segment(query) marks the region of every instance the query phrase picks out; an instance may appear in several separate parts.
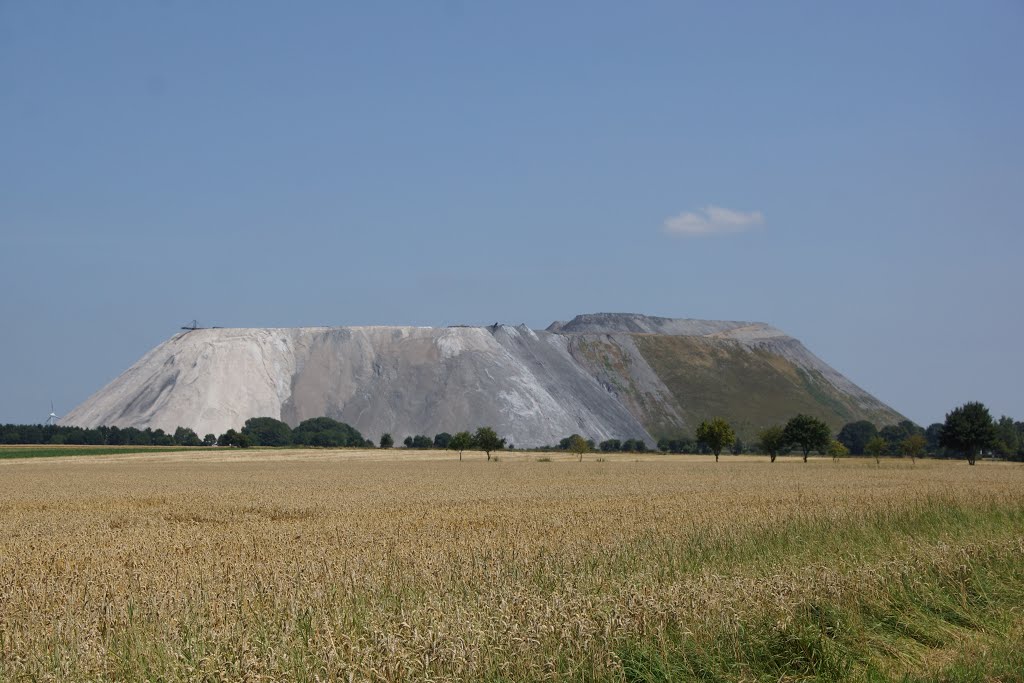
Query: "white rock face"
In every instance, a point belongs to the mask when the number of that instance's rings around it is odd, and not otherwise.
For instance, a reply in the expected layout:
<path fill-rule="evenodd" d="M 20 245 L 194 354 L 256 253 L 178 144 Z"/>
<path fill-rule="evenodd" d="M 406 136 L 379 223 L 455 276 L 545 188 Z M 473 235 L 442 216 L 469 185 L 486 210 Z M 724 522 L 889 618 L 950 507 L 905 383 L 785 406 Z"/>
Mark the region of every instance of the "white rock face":
<path fill-rule="evenodd" d="M 248 417 L 267 416 L 283 419 L 293 425 L 311 417 L 328 416 L 350 423 L 371 439 L 387 431 L 397 435 L 430 434 L 491 425 L 512 444 L 535 445 L 554 443 L 570 433 L 585 430 L 595 438 L 651 438 L 642 425 L 575 364 L 563 347 L 561 362 L 569 378 L 542 372 L 498 341 L 508 335 L 542 345 L 539 335 L 522 336 L 512 327 L 495 328 L 364 327 L 273 329 L 201 329 L 179 333 L 144 356 L 132 367 L 64 417 L 62 423 L 86 426 L 111 425 L 170 430 L 187 425 L 201 435 L 240 428 Z M 557 387 L 567 380 L 574 387 L 570 393 Z"/>
<path fill-rule="evenodd" d="M 489 425 L 510 442 L 524 447 L 552 444 L 574 432 L 596 440 L 642 438 L 652 447 L 655 441 L 635 414 L 637 401 L 663 404 L 666 418 L 683 426 L 667 389 L 633 345 L 632 334 L 696 335 L 766 349 L 819 372 L 839 389 L 873 406 L 883 405 L 815 357 L 796 340 L 765 324 L 652 318 L 630 314 L 595 314 L 552 325 L 546 332 L 510 326 L 433 328 L 389 327 L 205 329 L 183 331 L 146 354 L 141 360 L 61 419 L 61 423 L 89 427 L 102 425 L 173 430 L 180 425 L 193 428 L 200 436 L 240 428 L 247 418 L 265 416 L 281 419 L 294 426 L 307 418 L 327 416 L 349 423 L 374 440 L 387 431 L 397 437 L 455 431 Z M 628 361 L 631 380 L 642 392 L 631 404 L 616 392 L 616 378 L 583 365 L 573 356 L 573 338 L 582 343 L 595 335 L 614 340 Z"/>

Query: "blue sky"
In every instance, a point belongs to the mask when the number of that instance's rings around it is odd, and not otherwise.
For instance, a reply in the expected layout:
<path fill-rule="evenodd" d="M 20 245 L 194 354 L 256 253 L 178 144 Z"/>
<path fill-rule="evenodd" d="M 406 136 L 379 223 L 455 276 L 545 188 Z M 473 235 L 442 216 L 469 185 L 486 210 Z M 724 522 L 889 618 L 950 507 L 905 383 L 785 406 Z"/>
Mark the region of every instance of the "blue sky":
<path fill-rule="evenodd" d="M 982 400 L 996 413 L 1024 419 L 1020 266 L 1024 185 L 1024 6 L 1017 2 L 796 3 L 282 2 L 0 2 L 0 421 L 40 421 L 53 401 L 63 414 L 189 321 L 225 326 L 526 323 L 539 328 L 582 312 L 626 311 L 668 316 L 767 321 L 786 330 L 854 381 L 924 425 L 966 400 Z"/>

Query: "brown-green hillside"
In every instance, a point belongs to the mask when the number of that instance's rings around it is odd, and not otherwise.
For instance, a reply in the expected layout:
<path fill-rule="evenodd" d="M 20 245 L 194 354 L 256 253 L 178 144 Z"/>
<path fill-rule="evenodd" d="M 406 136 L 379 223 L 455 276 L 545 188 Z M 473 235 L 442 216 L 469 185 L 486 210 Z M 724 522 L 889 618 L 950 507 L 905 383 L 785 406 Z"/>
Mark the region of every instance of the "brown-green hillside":
<path fill-rule="evenodd" d="M 658 318 L 631 314 L 592 314 L 553 324 L 548 330 L 567 337 L 570 354 L 645 427 L 655 439 L 692 435 L 697 424 L 706 418 L 721 417 L 732 423 L 740 439 L 753 440 L 764 426 L 783 423 L 800 412 L 818 417 L 837 430 L 846 422 L 867 419 L 880 426 L 899 422 L 904 417 L 862 389 L 818 358 L 796 339 L 771 326 L 759 323 Z"/>
<path fill-rule="evenodd" d="M 839 391 L 818 370 L 802 368 L 786 357 L 761 348 L 751 347 L 736 341 L 684 336 L 654 335 L 634 335 L 633 341 L 644 358 L 668 389 L 674 402 L 673 407 L 688 425 L 694 425 L 706 418 L 717 416 L 730 420 L 743 440 L 753 438 L 761 427 L 784 422 L 799 412 L 820 417 L 837 430 L 846 422 L 866 418 L 880 424 L 888 424 L 902 419 L 893 411 L 882 408 L 866 409 L 849 395 Z M 665 427 L 652 423 L 648 428 L 656 437 Z"/>

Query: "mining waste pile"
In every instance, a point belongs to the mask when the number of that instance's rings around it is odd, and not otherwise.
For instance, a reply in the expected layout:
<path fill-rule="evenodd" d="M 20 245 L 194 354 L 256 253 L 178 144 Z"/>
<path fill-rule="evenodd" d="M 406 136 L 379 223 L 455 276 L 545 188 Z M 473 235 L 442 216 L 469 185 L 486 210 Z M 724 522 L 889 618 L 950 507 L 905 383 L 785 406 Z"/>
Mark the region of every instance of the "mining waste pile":
<path fill-rule="evenodd" d="M 733 423 L 742 439 L 751 439 L 762 426 L 784 422 L 798 412 L 816 415 L 835 427 L 852 420 L 868 419 L 880 425 L 898 422 L 903 417 L 820 360 L 796 339 L 763 323 L 658 318 L 633 314 L 589 314 L 536 331 L 523 325 L 432 328 L 415 327 L 261 328 L 190 329 L 174 335 L 64 417 L 61 423 L 89 427 L 102 425 L 173 430 L 178 426 L 192 427 L 199 435 L 240 428 L 248 417 L 270 416 L 294 425 L 311 417 L 327 416 L 349 423 L 373 440 L 388 431 L 399 441 L 408 435 L 458 431 L 488 424 L 514 445 L 527 447 L 552 444 L 574 432 L 595 440 L 642 438 L 651 446 L 659 439 L 691 434 L 701 419 L 720 415 Z"/>

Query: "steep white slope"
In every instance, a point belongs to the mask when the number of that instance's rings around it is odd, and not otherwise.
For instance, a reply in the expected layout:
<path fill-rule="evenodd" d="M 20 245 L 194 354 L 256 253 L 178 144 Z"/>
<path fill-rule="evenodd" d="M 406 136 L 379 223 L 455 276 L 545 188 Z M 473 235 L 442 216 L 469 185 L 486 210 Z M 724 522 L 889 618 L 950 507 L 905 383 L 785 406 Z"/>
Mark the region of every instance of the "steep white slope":
<path fill-rule="evenodd" d="M 291 395 L 290 384 L 296 362 L 294 350 L 298 339 L 316 332 L 304 329 L 203 329 L 183 332 L 156 347 L 121 375 L 62 418 L 61 423 L 85 426 L 109 425 L 173 429 L 179 426 L 190 426 L 200 434 L 223 432 L 254 415 L 279 415 L 282 403 Z"/>
<path fill-rule="evenodd" d="M 512 443 L 538 445 L 553 443 L 571 432 L 585 431 L 595 438 L 651 438 L 640 424 L 570 359 L 564 347 L 531 333 L 529 346 L 507 341 L 520 333 L 513 328 L 352 327 L 279 329 L 200 329 L 175 335 L 63 418 L 62 423 L 84 426 L 110 425 L 172 429 L 189 425 L 201 435 L 240 427 L 248 417 L 271 416 L 293 424 L 312 417 L 328 416 L 350 423 L 371 439 L 387 431 L 399 437 L 492 426 Z M 534 363 L 538 348 L 558 370 L 550 374 Z"/>

